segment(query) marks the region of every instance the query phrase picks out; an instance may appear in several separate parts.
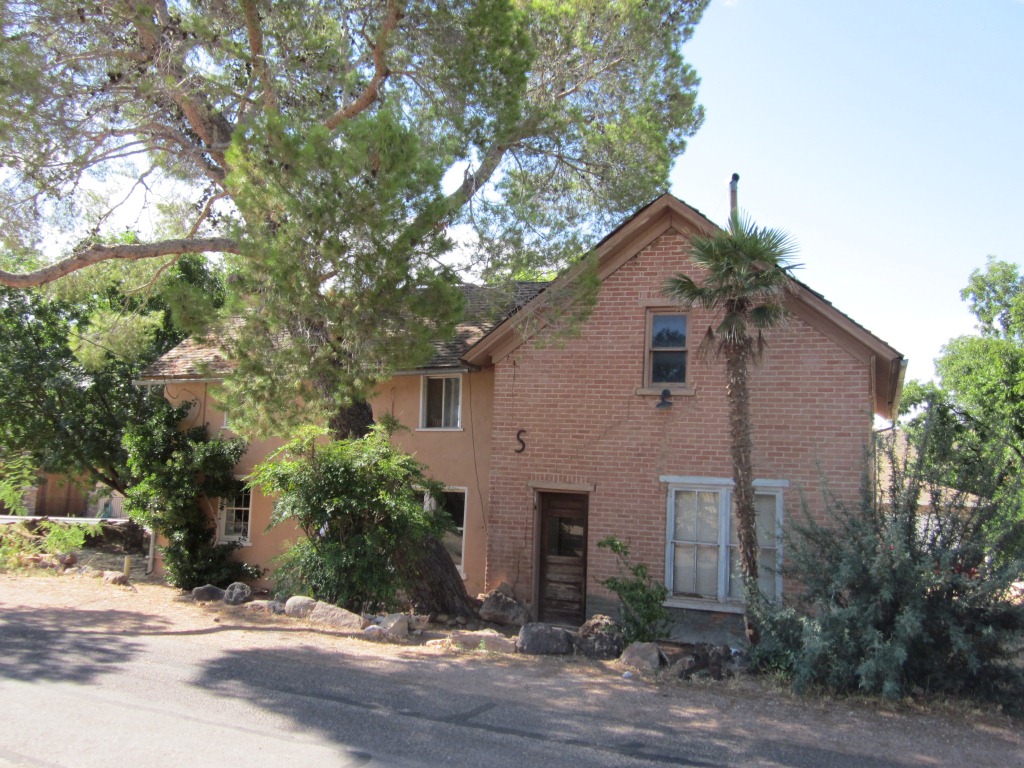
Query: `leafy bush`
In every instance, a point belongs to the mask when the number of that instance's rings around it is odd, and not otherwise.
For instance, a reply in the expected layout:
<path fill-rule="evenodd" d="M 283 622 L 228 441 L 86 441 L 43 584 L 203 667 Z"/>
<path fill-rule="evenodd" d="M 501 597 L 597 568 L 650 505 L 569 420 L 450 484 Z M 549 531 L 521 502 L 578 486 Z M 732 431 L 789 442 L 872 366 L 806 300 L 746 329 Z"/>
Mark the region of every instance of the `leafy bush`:
<path fill-rule="evenodd" d="M 47 554 L 64 555 L 84 547 L 86 539 L 100 534 L 101 527 L 99 522 L 67 524 L 45 520 L 40 522 L 40 528 L 45 532 L 42 547 Z"/>
<path fill-rule="evenodd" d="M 838 692 L 860 691 L 894 698 L 919 690 L 1007 700 L 1024 693 L 1024 671 L 1015 661 L 1024 640 L 1024 606 L 1012 603 L 1010 587 L 1024 572 L 1024 560 L 1006 556 L 1009 542 L 1019 541 L 1024 521 L 983 496 L 970 495 L 936 484 L 935 477 L 951 478 L 950 470 L 920 458 L 931 454 L 918 442 L 903 450 L 890 440 L 880 451 L 889 476 L 885 487 L 876 491 L 867 486 L 858 505 L 849 507 L 826 500 L 833 526 L 823 527 L 808 518 L 791 529 L 787 553 L 792 565 L 786 571 L 806 586 L 802 613 L 761 604 L 755 607 L 762 626 L 763 644 L 753 650 L 753 662 L 762 669 L 775 669 L 790 675 L 797 690 L 816 684 Z"/>
<path fill-rule="evenodd" d="M 409 567 L 428 536 L 440 535 L 447 527 L 443 515 L 423 509 L 424 490 L 439 494 L 440 486 L 426 478 L 423 465 L 394 447 L 389 440 L 391 425 L 375 425 L 365 438 L 326 442 L 323 431 L 308 427 L 282 449 L 255 468 L 251 482 L 264 493 L 278 496 L 271 524 L 292 519 L 306 535 L 276 560 L 275 583 L 277 593 L 304 594 L 357 611 L 384 609 L 396 606 L 400 592 L 415 576 Z"/>
<path fill-rule="evenodd" d="M 667 586 L 651 578 L 647 565 L 632 563 L 629 558 L 629 547 L 613 535 L 598 541 L 598 547 L 608 549 L 617 556 L 620 575 L 603 580 L 601 583 L 618 596 L 621 604 L 620 617 L 626 642 L 650 642 L 663 638 L 671 623 L 669 615 L 663 604 L 668 596 Z"/>
<path fill-rule="evenodd" d="M 24 523 L 0 526 L 0 571 L 13 570 L 22 566 L 21 557 L 42 553 L 42 546 L 40 539 L 34 535 Z"/>
<path fill-rule="evenodd" d="M 0 509 L 6 509 L 5 513 L 18 515 L 27 513 L 23 498 L 26 490 L 36 483 L 36 468 L 28 454 L 8 451 L 0 445 Z"/>
<path fill-rule="evenodd" d="M 247 448 L 243 440 L 209 438 L 203 427 L 185 431 L 178 429 L 179 422 L 188 414 L 191 402 L 174 408 L 164 408 L 142 425 L 129 427 L 124 438 L 130 468 L 139 481 L 126 492 L 125 508 L 131 518 L 164 536 L 169 543 L 162 549 L 168 582 L 175 586 L 187 590 L 209 583 L 223 587 L 242 578 L 258 578 L 259 570 L 231 558 L 237 544 L 216 544 L 215 539 L 216 530 L 209 512 L 204 508 L 203 499 L 235 495 L 240 485 L 231 472 Z"/>

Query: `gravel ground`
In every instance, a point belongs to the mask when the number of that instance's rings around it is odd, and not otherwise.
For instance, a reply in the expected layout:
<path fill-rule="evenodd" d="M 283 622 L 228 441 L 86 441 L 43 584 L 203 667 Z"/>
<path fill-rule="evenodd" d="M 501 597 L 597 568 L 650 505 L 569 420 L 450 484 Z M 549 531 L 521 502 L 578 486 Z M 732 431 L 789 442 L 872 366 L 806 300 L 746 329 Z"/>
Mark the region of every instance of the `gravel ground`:
<path fill-rule="evenodd" d="M 1024 723 L 1019 719 L 965 702 L 904 702 L 798 697 L 761 679 L 743 678 L 716 683 L 709 681 L 688 682 L 640 676 L 625 682 L 621 663 L 555 658 L 492 656 L 493 663 L 480 667 L 482 652 L 461 653 L 445 648 L 371 643 L 309 626 L 300 636 L 302 644 L 384 665 L 434 658 L 457 674 L 488 676 L 480 682 L 489 686 L 494 675 L 508 677 L 503 682 L 514 687 L 516 680 L 569 676 L 594 687 L 595 695 L 608 698 L 598 706 L 613 708 L 626 699 L 625 691 L 645 691 L 659 706 L 693 713 L 701 728 L 719 736 L 741 728 L 772 730 L 773 737 L 813 749 L 826 746 L 852 755 L 899 756 L 899 765 L 1024 766 Z M 183 598 L 179 591 L 158 583 L 139 581 L 128 587 L 105 586 L 98 579 L 45 572 L 0 574 L 0 621 L 6 609 L 108 610 L 155 618 L 176 630 L 208 630 L 213 626 L 241 630 L 232 637 L 254 649 L 270 641 L 266 630 L 278 627 L 289 632 L 291 642 L 297 642 L 295 631 L 307 625 L 285 617 L 256 614 L 227 606 L 196 604 Z M 123 631 L 130 637 L 133 625 L 127 617 Z M 636 712 L 623 713 L 624 724 L 632 721 Z"/>

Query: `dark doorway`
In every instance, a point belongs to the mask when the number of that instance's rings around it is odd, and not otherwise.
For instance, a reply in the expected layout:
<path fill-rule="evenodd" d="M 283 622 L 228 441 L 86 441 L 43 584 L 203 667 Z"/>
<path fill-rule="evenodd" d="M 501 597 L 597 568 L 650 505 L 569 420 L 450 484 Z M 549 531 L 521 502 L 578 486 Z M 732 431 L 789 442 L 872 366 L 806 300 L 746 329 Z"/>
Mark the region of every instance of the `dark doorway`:
<path fill-rule="evenodd" d="M 540 518 L 540 574 L 538 619 L 545 622 L 578 626 L 584 621 L 586 596 L 586 569 L 588 496 L 584 494 L 541 492 L 539 496 Z"/>

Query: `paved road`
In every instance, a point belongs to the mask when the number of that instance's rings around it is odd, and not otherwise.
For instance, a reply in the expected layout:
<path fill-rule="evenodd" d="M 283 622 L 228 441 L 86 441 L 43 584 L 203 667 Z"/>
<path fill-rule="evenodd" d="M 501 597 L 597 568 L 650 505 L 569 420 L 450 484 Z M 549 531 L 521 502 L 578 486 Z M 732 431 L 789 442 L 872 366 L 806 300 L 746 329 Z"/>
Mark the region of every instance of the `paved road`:
<path fill-rule="evenodd" d="M 898 761 L 884 745 L 905 738 L 906 728 L 935 728 L 929 719 L 895 722 L 869 711 L 857 715 L 780 698 L 752 703 L 736 688 L 657 686 L 638 680 L 624 680 L 613 667 L 543 661 L 374 651 L 375 646 L 282 624 L 250 626 L 227 617 L 200 616 L 185 628 L 165 617 L 110 608 L 13 606 L 0 598 L 0 766 L 245 766 L 560 766 L 838 766 L 939 765 L 964 759 L 932 741 L 931 754 L 901 749 Z M 849 737 L 852 727 L 873 735 L 867 742 Z"/>

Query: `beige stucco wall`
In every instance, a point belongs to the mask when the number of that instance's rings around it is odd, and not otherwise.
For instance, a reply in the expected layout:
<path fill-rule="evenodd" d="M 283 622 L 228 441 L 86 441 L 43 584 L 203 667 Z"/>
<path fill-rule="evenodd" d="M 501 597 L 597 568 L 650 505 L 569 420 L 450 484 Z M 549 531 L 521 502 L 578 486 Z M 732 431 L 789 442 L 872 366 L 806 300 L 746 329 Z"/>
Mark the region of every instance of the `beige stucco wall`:
<path fill-rule="evenodd" d="M 466 513 L 463 556 L 463 573 L 468 593 L 472 595 L 483 590 L 486 552 L 486 517 L 493 390 L 493 371 L 462 374 L 461 428 L 454 430 L 419 430 L 422 376 L 415 375 L 399 376 L 380 386 L 370 401 L 375 418 L 389 412 L 407 428 L 396 435 L 393 441 L 402 449 L 413 454 L 429 468 L 428 475 L 451 488 L 466 490 Z M 301 534 L 293 524 L 286 523 L 267 530 L 273 509 L 273 499 L 253 490 L 250 517 L 250 543 L 236 552 L 237 558 L 269 570 L 272 560 L 283 551 L 287 543 Z M 166 384 L 165 395 L 174 405 L 189 400 L 196 402 L 182 428 L 205 425 L 208 434 L 233 435 L 217 402 L 215 382 L 180 382 Z M 280 447 L 283 441 L 279 438 L 250 442 L 248 450 L 236 467 L 237 477 L 246 477 L 254 466 Z M 216 516 L 215 501 L 208 506 L 211 518 Z M 161 573 L 162 565 L 158 554 L 157 567 Z M 265 578 L 261 585 L 269 586 Z"/>
<path fill-rule="evenodd" d="M 457 430 L 419 430 L 422 377 L 417 375 L 398 376 L 380 386 L 371 401 L 375 417 L 390 412 L 407 430 L 397 433 L 393 440 L 400 448 L 412 454 L 429 467 L 429 475 L 449 487 L 466 490 L 466 515 L 463 557 L 466 588 L 471 596 L 483 591 L 486 551 L 488 484 L 491 438 L 491 420 L 493 397 L 493 370 L 461 374 L 461 428 Z"/>

